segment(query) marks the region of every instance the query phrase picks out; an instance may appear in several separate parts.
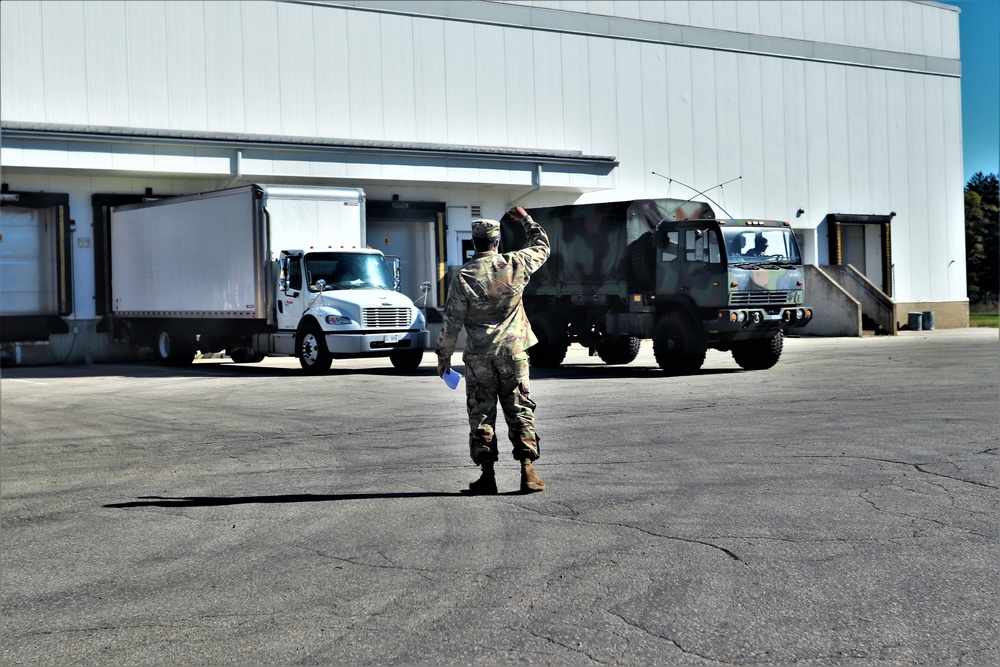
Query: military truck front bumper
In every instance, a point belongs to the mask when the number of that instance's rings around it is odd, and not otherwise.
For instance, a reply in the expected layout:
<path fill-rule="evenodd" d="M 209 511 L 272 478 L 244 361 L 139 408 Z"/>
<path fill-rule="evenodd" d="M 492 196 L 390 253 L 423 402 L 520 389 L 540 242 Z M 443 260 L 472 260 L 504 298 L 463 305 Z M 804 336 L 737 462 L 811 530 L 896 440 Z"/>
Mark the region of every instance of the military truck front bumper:
<path fill-rule="evenodd" d="M 797 328 L 805 326 L 810 322 L 814 314 L 810 307 L 802 306 L 787 307 L 732 309 L 724 309 L 717 311 L 717 317 L 702 322 L 706 331 L 729 332 L 736 332 L 748 329 L 774 329 Z"/>

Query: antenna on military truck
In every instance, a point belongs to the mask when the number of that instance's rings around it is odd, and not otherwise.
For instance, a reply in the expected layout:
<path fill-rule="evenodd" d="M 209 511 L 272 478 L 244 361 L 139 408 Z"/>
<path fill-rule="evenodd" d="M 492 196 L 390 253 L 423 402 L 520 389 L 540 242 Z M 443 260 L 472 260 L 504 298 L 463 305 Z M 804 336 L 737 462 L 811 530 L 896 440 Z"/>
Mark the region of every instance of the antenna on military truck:
<path fill-rule="evenodd" d="M 702 191 L 698 192 L 692 187 L 675 179 L 670 178 L 653 171 L 652 174 L 668 180 L 668 182 L 676 182 L 680 185 L 696 193 L 696 194 L 684 202 L 685 203 L 692 201 L 696 197 L 704 195 L 709 201 L 719 207 L 728 218 L 732 218 L 732 216 L 719 204 L 705 194 L 705 193 L 714 189 L 723 187 L 723 186 L 736 180 L 742 179 L 742 176 L 734 178 Z"/>

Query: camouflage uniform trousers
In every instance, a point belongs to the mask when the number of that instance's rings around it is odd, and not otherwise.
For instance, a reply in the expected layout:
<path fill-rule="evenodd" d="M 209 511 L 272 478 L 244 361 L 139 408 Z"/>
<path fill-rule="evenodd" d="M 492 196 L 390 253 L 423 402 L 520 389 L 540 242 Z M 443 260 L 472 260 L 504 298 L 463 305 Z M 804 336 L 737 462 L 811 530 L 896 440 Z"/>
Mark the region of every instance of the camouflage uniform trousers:
<path fill-rule="evenodd" d="M 508 431 L 508 437 L 513 447 L 513 458 L 519 461 L 526 458 L 534 460 L 540 456 L 539 439 L 534 428 L 534 410 L 536 405 L 529 396 L 529 365 L 527 352 L 505 356 L 483 355 L 464 355 L 467 404 L 470 426 L 470 454 L 473 462 L 479 465 L 486 462 L 497 461 L 499 457 L 495 428 L 498 401 L 502 407 Z"/>

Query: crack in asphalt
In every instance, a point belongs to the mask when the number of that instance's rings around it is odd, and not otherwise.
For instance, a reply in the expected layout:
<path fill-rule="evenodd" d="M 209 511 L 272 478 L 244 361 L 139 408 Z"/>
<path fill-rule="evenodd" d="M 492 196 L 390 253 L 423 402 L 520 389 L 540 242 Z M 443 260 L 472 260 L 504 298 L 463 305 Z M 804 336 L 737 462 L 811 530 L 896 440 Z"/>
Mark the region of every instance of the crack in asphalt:
<path fill-rule="evenodd" d="M 513 633 L 521 629 L 530 635 L 547 642 L 577 654 L 585 656 L 593 662 L 600 664 L 610 664 L 593 656 L 580 648 L 572 646 L 548 636 L 534 632 L 531 628 L 525 627 L 520 629 L 514 628 L 509 628 Z"/>
<path fill-rule="evenodd" d="M 724 547 L 704 541 L 659 533 L 633 525 L 623 523 L 596 521 L 576 516 L 571 517 L 559 516 L 522 505 L 514 505 L 520 509 L 553 519 L 569 521 L 577 521 L 593 525 L 608 527 L 616 527 L 629 529 L 658 538 L 683 542 L 705 546 L 723 552 L 731 559 L 747 566 L 746 562 L 734 552 Z"/>
<path fill-rule="evenodd" d="M 656 633 L 640 625 L 634 623 L 630 621 L 623 616 L 611 610 L 606 610 L 608 613 L 617 618 L 626 625 L 656 639 L 668 642 L 686 655 L 690 655 L 709 662 L 713 664 L 726 665 L 738 664 L 734 663 L 724 662 L 685 648 L 675 640 L 665 636 Z"/>
<path fill-rule="evenodd" d="M 920 467 L 931 465 L 956 465 L 951 461 L 938 461 L 919 463 L 872 457 L 840 455 L 805 455 L 801 456 L 795 456 L 791 458 L 814 459 L 856 459 L 909 467 L 923 474 L 940 477 L 997 491 L 1000 487 L 932 471 Z M 990 454 L 994 452 L 995 447 L 972 454 Z"/>

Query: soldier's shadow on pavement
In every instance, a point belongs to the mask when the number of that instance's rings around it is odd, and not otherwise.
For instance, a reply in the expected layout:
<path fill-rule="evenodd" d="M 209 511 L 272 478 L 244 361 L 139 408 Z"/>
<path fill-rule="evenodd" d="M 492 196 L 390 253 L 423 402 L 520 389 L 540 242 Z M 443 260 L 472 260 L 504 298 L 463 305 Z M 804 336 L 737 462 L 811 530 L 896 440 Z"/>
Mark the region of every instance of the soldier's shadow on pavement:
<path fill-rule="evenodd" d="M 111 508 L 158 507 L 207 507 L 252 504 L 277 504 L 376 499 L 399 499 L 433 497 L 465 497 L 460 491 L 454 492 L 407 492 L 328 494 L 292 494 L 261 496 L 224 497 L 201 496 L 176 498 L 157 496 L 141 496 L 134 501 L 106 504 L 102 507 Z"/>

